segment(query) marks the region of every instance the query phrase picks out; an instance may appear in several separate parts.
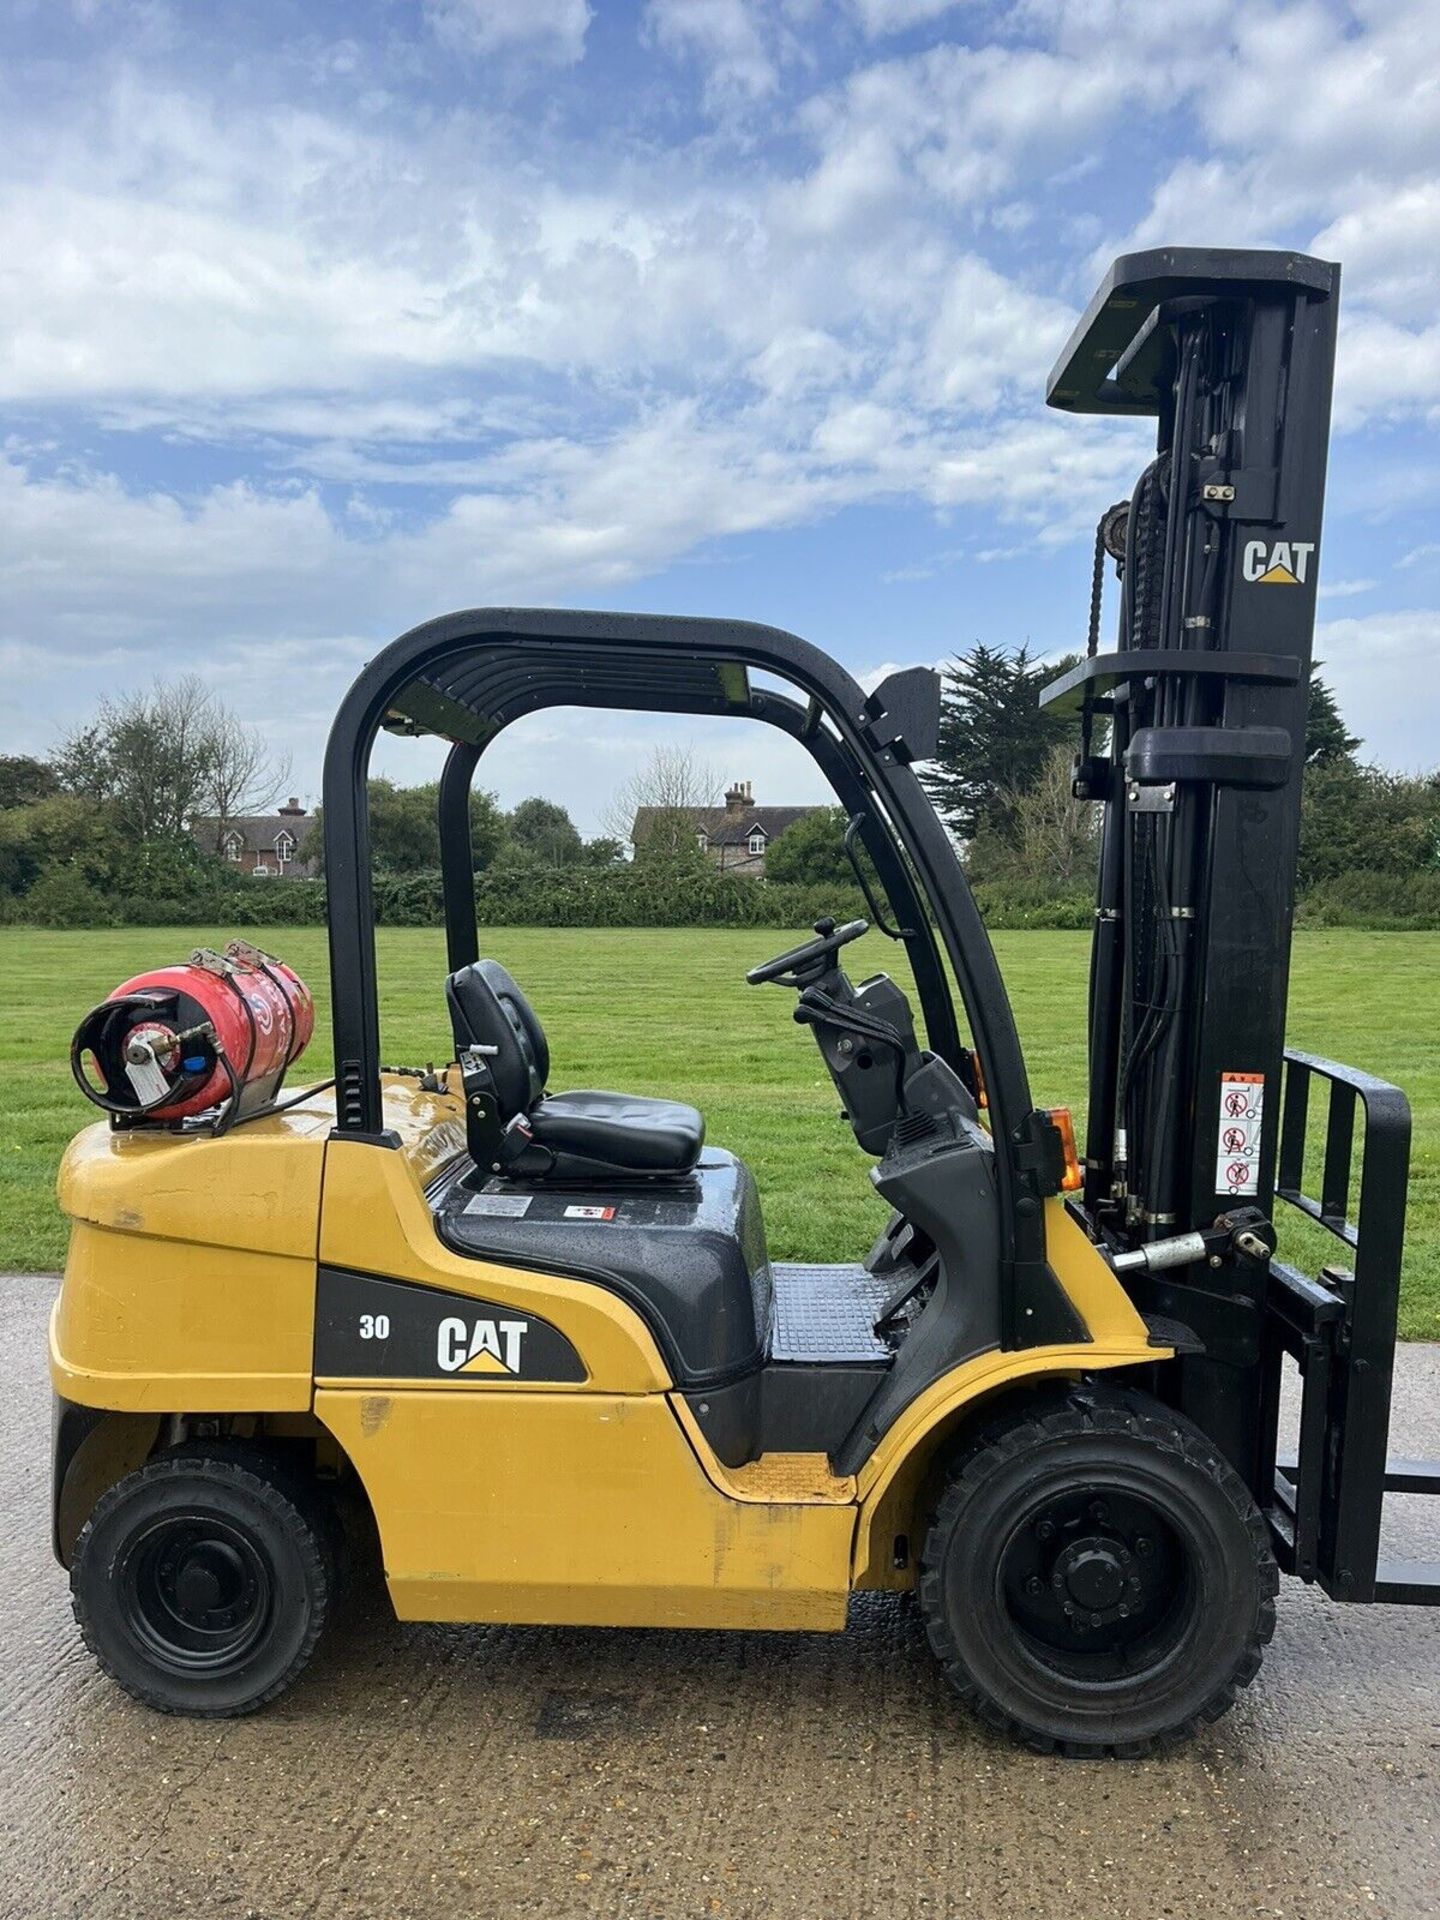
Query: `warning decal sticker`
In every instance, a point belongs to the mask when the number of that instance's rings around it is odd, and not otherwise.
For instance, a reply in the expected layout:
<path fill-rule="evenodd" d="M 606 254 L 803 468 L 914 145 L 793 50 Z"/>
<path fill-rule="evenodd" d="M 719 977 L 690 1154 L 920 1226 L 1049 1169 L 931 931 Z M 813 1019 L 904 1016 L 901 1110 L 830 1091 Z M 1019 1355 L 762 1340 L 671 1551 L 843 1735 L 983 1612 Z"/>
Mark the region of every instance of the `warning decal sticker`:
<path fill-rule="evenodd" d="M 1219 1122 L 1217 1140 L 1215 1191 L 1231 1197 L 1254 1196 L 1257 1192 L 1265 1088 L 1263 1074 L 1226 1071 L 1221 1074 Z"/>
<path fill-rule="evenodd" d="M 466 1204 L 463 1211 L 468 1215 L 482 1215 L 515 1218 L 523 1217 L 530 1208 L 532 1196 L 497 1193 L 483 1191 L 473 1196 Z"/>
<path fill-rule="evenodd" d="M 573 1220 L 608 1222 L 615 1220 L 618 1210 L 614 1205 L 573 1204 L 564 1206 L 563 1218 Z"/>

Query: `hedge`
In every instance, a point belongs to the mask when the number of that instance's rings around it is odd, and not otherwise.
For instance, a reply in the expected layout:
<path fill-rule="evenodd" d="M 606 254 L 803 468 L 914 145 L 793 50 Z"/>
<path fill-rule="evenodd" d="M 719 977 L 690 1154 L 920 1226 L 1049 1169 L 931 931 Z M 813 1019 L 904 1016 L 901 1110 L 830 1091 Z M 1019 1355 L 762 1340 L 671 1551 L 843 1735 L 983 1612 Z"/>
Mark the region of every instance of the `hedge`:
<path fill-rule="evenodd" d="M 508 869 L 493 876 L 476 875 L 477 916 L 482 925 L 583 926 L 803 926 L 828 913 L 848 919 L 867 912 L 858 889 L 852 885 L 816 886 L 788 885 L 689 870 L 671 876 L 627 869 L 605 871 L 576 867 L 552 869 Z M 58 927 L 228 925 L 233 926 L 323 924 L 327 913 L 324 881 L 205 876 L 204 884 L 159 895 L 113 895 L 93 889 L 75 872 L 59 869 L 41 878 L 29 895 L 0 902 L 0 921 Z M 377 922 L 391 926 L 437 926 L 444 921 L 440 872 L 422 871 L 410 875 L 376 874 L 374 893 Z"/>
<path fill-rule="evenodd" d="M 628 867 L 606 870 L 578 867 L 507 869 L 476 876 L 477 917 L 482 925 L 557 927 L 805 926 L 827 913 L 842 919 L 870 914 L 857 887 L 789 884 L 688 869 L 667 873 Z M 324 924 L 327 894 L 322 880 L 257 879 L 208 871 L 164 894 L 115 895 L 95 888 L 74 868 L 58 867 L 44 873 L 27 895 L 0 899 L 0 922 L 58 927 Z M 1346 873 L 1312 887 L 1297 903 L 1297 924 L 1313 928 L 1440 929 L 1440 871 L 1403 876 L 1369 872 Z M 974 889 L 986 925 L 995 930 L 1090 928 L 1094 920 L 1090 893 L 1054 897 L 1019 882 L 981 881 Z M 443 923 L 440 874 L 429 870 L 405 876 L 379 873 L 374 884 L 377 921 L 389 926 L 435 926 Z"/>
<path fill-rule="evenodd" d="M 476 906 L 480 924 L 550 927 L 741 926 L 802 926 L 827 913 L 847 919 L 865 913 L 864 901 L 854 885 L 830 887 L 790 885 L 688 870 L 673 876 L 629 869 L 608 871 L 571 867 L 477 875 Z M 436 925 L 443 919 L 439 873 L 422 873 L 407 877 L 377 876 L 375 891 L 377 918 L 386 925 Z"/>
<path fill-rule="evenodd" d="M 1318 928 L 1347 928 L 1403 931 L 1440 929 L 1440 872 L 1425 871 L 1403 876 L 1388 872 L 1349 872 L 1313 886 L 1300 900 L 1296 917 L 1300 925 Z"/>

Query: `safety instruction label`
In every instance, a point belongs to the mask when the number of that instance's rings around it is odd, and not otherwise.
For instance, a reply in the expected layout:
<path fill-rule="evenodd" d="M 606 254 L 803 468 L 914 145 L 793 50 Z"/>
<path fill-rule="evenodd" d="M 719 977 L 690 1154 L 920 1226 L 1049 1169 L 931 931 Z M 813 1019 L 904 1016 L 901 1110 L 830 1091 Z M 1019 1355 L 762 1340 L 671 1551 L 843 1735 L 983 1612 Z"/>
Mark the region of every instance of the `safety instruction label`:
<path fill-rule="evenodd" d="M 575 1204 L 564 1206 L 563 1217 L 567 1219 L 589 1221 L 609 1222 L 614 1220 L 618 1210 L 616 1206 L 608 1205 Z"/>
<path fill-rule="evenodd" d="M 1253 1196 L 1257 1193 L 1266 1078 L 1262 1074 L 1226 1071 L 1221 1074 L 1219 1121 L 1217 1143 L 1215 1191 L 1231 1197 Z"/>
<path fill-rule="evenodd" d="M 482 1215 L 508 1217 L 521 1217 L 527 1214 L 533 1196 L 483 1192 L 474 1195 L 467 1203 L 463 1211 L 468 1215 Z"/>

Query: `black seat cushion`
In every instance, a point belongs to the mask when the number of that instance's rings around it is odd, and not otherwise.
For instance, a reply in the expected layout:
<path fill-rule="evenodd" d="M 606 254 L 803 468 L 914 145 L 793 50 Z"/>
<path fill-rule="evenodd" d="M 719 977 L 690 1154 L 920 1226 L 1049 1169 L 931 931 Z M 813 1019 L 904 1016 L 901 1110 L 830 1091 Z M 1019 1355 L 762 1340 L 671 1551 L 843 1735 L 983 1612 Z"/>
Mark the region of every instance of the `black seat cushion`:
<path fill-rule="evenodd" d="M 696 1164 L 704 1141 L 704 1121 L 697 1109 L 681 1103 L 601 1090 L 580 1090 L 547 1096 L 530 1110 L 529 1123 L 535 1144 L 556 1156 L 556 1177 L 575 1178 L 610 1169 L 655 1175 L 688 1171 Z"/>
<path fill-rule="evenodd" d="M 704 1122 L 697 1110 L 677 1102 L 599 1090 L 547 1095 L 544 1089 L 550 1066 L 549 1045 L 537 1015 L 510 973 L 495 960 L 481 959 L 449 976 L 446 987 L 458 1053 L 473 1045 L 495 1050 L 485 1056 L 503 1127 L 520 1120 L 523 1132 L 508 1134 L 510 1172 L 526 1178 L 571 1181 L 608 1175 L 652 1178 L 686 1172 L 696 1164 L 704 1139 Z M 521 1145 L 527 1129 L 530 1145 Z"/>

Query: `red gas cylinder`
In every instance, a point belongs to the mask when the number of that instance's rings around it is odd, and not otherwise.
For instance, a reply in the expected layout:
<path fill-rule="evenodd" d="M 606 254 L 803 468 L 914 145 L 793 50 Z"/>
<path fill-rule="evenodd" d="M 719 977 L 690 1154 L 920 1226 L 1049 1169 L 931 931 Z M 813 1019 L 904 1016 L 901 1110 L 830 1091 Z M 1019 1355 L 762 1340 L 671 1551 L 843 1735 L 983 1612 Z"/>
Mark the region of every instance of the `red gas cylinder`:
<path fill-rule="evenodd" d="M 226 1105 L 226 1121 L 250 1114 L 274 1101 L 285 1072 L 312 1038 L 314 1003 L 302 980 L 281 961 L 244 942 L 234 941 L 220 954 L 200 948 L 188 962 L 146 972 L 123 983 L 81 1022 L 71 1046 L 72 1071 L 85 1095 L 120 1120 L 172 1123 Z M 92 1062 L 103 1084 L 97 1086 L 89 1069 Z"/>

